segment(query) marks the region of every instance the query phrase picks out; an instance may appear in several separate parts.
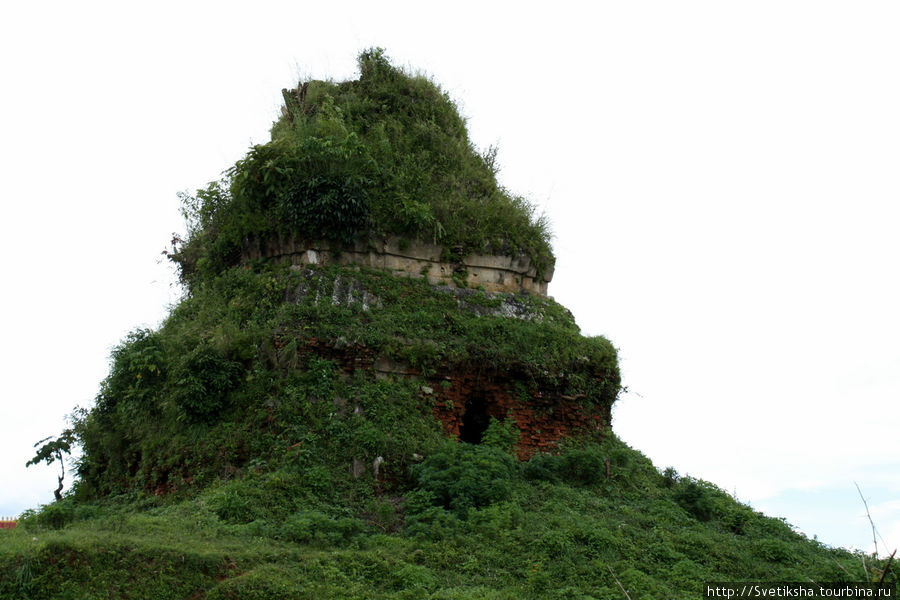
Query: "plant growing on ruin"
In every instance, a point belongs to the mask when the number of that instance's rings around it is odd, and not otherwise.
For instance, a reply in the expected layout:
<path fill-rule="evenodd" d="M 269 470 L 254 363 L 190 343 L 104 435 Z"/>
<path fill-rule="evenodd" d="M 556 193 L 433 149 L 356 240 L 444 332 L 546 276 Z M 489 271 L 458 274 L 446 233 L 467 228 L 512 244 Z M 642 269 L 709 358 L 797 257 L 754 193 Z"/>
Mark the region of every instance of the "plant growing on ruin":
<path fill-rule="evenodd" d="M 490 422 L 482 435 L 482 444 L 496 448 L 514 455 L 521 433 L 511 415 L 508 415 L 505 420 L 499 420 L 493 417 L 490 418 Z"/>
<path fill-rule="evenodd" d="M 459 253 L 526 255 L 540 273 L 553 266 L 549 222 L 524 198 L 511 193 L 497 183 L 496 148 L 480 153 L 469 140 L 464 121 L 452 100 L 434 83 L 423 76 L 410 74 L 392 65 L 382 49 L 369 49 L 358 56 L 360 79 L 345 82 L 311 81 L 284 92 L 285 104 L 281 118 L 273 125 L 270 142 L 254 146 L 226 174 L 226 178 L 192 194 L 182 194 L 183 211 L 189 223 L 187 239 L 178 241 L 168 256 L 178 264 L 183 282 L 191 286 L 241 262 L 243 246 L 251 240 L 283 235 L 330 242 L 337 247 L 389 235 L 438 243 Z"/>

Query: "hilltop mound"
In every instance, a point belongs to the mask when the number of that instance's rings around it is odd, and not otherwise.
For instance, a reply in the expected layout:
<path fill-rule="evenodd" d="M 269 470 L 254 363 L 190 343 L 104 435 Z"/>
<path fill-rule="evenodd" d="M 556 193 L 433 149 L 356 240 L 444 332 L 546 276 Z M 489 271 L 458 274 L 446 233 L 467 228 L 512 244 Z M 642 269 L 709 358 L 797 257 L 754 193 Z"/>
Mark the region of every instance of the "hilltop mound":
<path fill-rule="evenodd" d="M 91 410 L 77 412 L 73 426 L 37 456 L 50 460 L 77 439 L 82 447 L 77 482 L 64 499 L 27 514 L 17 529 L 0 532 L 0 596 L 6 598 L 353 599 L 696 598 L 710 581 L 861 581 L 874 575 L 878 563 L 807 540 L 782 521 L 758 514 L 710 484 L 657 468 L 611 433 L 611 410 L 621 387 L 616 349 L 603 337 L 583 337 L 569 312 L 544 294 L 553 262 L 545 224 L 524 201 L 497 186 L 491 157 L 475 153 L 456 109 L 435 84 L 392 67 L 379 50 L 361 54 L 359 81 L 311 82 L 285 94 L 286 104 L 269 143 L 255 147 L 220 181 L 184 200 L 189 234 L 173 253 L 187 293 L 157 330 L 135 330 L 113 351 L 109 373 Z"/>
<path fill-rule="evenodd" d="M 94 407 L 75 426 L 85 452 L 79 465 L 78 493 L 91 498 L 137 489 L 159 493 L 203 485 L 266 464 L 280 465 L 300 447 L 334 469 L 347 464 L 357 476 L 376 460 L 381 474 L 403 481 L 413 455 L 426 455 L 446 434 L 477 443 L 493 421 L 513 429 L 520 458 L 553 449 L 567 436 L 602 436 L 620 385 L 616 353 L 607 339 L 582 337 L 570 313 L 542 294 L 497 292 L 486 289 L 544 292 L 549 275 L 537 276 L 553 262 L 545 225 L 532 218 L 533 209 L 498 186 L 489 161 L 475 152 L 455 107 L 429 79 L 407 75 L 389 64 L 380 50 L 360 55 L 360 79 L 343 83 L 311 82 L 284 94 L 286 103 L 268 144 L 253 147 L 229 172 L 229 183 L 217 182 L 185 200 L 190 235 L 172 255 L 190 292 L 158 331 L 135 331 L 114 351 L 112 365 Z"/>

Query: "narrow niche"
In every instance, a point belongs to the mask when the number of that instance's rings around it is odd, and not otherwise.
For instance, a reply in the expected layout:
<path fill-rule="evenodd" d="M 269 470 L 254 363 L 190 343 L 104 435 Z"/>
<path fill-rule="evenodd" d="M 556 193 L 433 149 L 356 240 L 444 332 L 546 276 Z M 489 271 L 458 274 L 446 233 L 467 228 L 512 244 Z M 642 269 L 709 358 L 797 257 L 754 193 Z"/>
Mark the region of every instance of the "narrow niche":
<path fill-rule="evenodd" d="M 467 399 L 459 430 L 459 437 L 460 441 L 472 444 L 477 444 L 481 443 L 483 435 L 489 424 L 490 418 L 488 411 L 487 403 L 483 397 L 474 397 Z"/>

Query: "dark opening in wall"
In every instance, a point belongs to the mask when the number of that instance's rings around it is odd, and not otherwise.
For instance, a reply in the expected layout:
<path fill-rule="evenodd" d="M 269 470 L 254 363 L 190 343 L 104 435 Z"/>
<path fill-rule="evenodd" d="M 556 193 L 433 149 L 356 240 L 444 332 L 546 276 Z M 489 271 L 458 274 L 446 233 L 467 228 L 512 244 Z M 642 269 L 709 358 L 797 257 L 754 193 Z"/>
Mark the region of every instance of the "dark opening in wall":
<path fill-rule="evenodd" d="M 484 432 L 487 428 L 490 421 L 486 403 L 483 398 L 469 398 L 466 402 L 465 409 L 459 431 L 459 441 L 475 444 L 481 443 Z"/>

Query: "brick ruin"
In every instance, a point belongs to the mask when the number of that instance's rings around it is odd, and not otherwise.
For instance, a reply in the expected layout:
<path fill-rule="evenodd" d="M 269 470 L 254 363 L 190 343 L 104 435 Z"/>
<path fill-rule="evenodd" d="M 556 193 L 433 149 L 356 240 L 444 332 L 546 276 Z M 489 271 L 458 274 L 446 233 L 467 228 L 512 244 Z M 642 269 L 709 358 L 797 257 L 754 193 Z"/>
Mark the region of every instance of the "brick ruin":
<path fill-rule="evenodd" d="M 552 451 L 561 439 L 575 432 L 593 431 L 600 432 L 610 423 L 610 407 L 587 407 L 580 404 L 578 398 L 564 395 L 558 390 L 540 387 L 523 398 L 516 389 L 515 380 L 506 375 L 482 373 L 475 369 L 458 368 L 441 379 L 437 387 L 428 386 L 433 392 L 427 395 L 433 399 L 432 409 L 435 416 L 443 425 L 446 433 L 468 443 L 479 443 L 491 417 L 503 421 L 511 418 L 520 432 L 517 454 L 520 459 L 526 460 L 536 453 Z"/>
<path fill-rule="evenodd" d="M 376 377 L 421 377 L 425 383 L 419 391 L 447 434 L 466 442 L 479 443 L 491 417 L 504 421 L 512 419 L 520 432 L 517 454 L 523 460 L 537 453 L 552 451 L 563 438 L 575 432 L 601 432 L 611 424 L 611 406 L 590 404 L 567 394 L 554 383 L 542 383 L 523 370 L 490 371 L 478 364 L 447 364 L 430 376 L 423 376 L 409 366 L 375 354 L 371 349 L 353 345 L 337 348 L 322 340 L 304 340 L 307 351 L 332 360 L 348 375 L 359 370 L 374 372 Z M 545 295 L 552 272 L 538 275 L 525 257 L 465 257 L 465 262 L 454 265 L 440 261 L 441 247 L 414 241 L 401 250 L 398 239 L 387 239 L 379 249 L 370 247 L 336 253 L 290 238 L 263 243 L 255 242 L 246 246 L 244 260 L 278 260 L 311 274 L 310 266 L 329 264 L 360 264 L 386 270 L 400 276 L 425 277 L 441 291 L 455 295 L 462 309 L 509 318 L 528 318 L 527 309 L 509 292 Z M 317 291 L 321 295 L 338 304 L 360 302 L 365 310 L 379 302 L 356 282 L 337 278 L 332 287 Z M 469 285 L 477 284 L 489 293 L 507 292 L 500 309 L 487 309 L 465 302 L 472 290 L 461 287 L 447 274 L 454 268 L 468 277 Z M 285 302 L 296 302 L 314 290 L 302 285 L 286 292 Z M 589 373 L 599 383 L 604 375 Z M 275 340 L 276 347 L 286 341 Z"/>
<path fill-rule="evenodd" d="M 338 348 L 318 340 L 308 340 L 308 351 L 334 361 L 347 376 L 358 370 L 374 372 L 376 377 L 421 377 L 425 383 L 419 390 L 423 400 L 429 403 L 436 419 L 442 423 L 445 433 L 465 442 L 479 443 L 491 417 L 503 421 L 512 419 L 520 432 L 516 455 L 523 461 L 537 453 L 553 451 L 561 440 L 574 432 L 604 432 L 611 422 L 611 406 L 598 406 L 580 402 L 581 397 L 565 395 L 562 390 L 548 384 L 536 386 L 527 373 L 514 371 L 494 372 L 473 364 L 448 365 L 433 375 L 425 376 L 405 364 L 375 354 L 369 349 L 359 346 L 347 346 Z"/>

